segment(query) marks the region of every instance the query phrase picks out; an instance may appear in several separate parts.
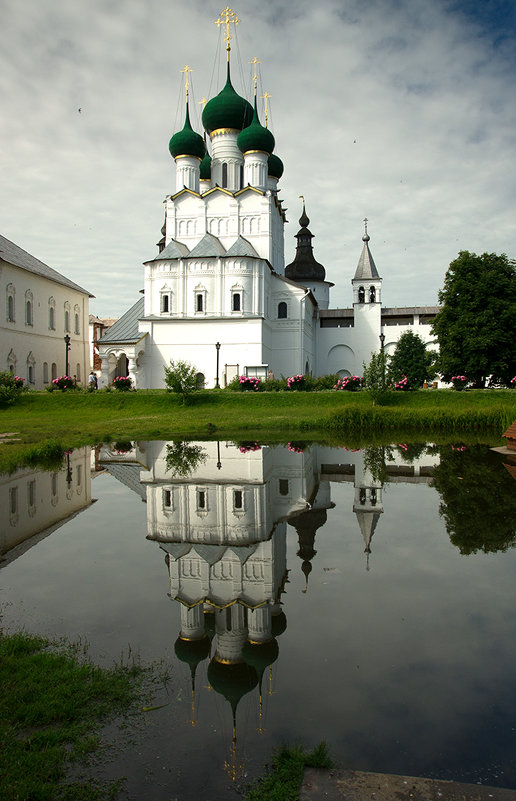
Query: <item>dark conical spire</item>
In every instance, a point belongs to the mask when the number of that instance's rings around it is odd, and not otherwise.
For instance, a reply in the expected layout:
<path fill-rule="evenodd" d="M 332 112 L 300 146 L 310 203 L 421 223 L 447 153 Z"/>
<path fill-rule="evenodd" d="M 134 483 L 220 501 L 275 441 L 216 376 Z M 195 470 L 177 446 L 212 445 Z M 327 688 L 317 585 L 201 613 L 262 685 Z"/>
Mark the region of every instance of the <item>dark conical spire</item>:
<path fill-rule="evenodd" d="M 365 227 L 365 231 L 362 239 L 364 243 L 362 251 L 353 280 L 364 281 L 379 279 L 379 275 L 373 258 L 369 248 L 370 237 L 367 231 L 367 217 L 364 221 Z"/>
<path fill-rule="evenodd" d="M 313 253 L 312 240 L 314 236 L 308 228 L 310 221 L 306 213 L 304 199 L 303 202 L 303 210 L 299 222 L 301 227 L 296 235 L 297 241 L 296 254 L 294 260 L 285 269 L 285 276 L 290 279 L 298 282 L 302 282 L 307 280 L 314 281 L 326 281 L 325 268 L 315 260 Z"/>

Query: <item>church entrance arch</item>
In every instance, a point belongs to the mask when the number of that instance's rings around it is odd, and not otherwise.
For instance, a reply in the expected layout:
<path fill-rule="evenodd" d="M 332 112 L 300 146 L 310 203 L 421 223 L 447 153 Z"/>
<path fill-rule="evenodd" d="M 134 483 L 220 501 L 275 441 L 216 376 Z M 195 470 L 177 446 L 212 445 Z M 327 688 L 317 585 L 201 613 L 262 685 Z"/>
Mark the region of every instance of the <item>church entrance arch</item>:
<path fill-rule="evenodd" d="M 327 362 L 328 367 L 326 371 L 330 374 L 338 374 L 341 376 L 353 374 L 355 370 L 355 355 L 353 349 L 347 345 L 343 344 L 337 344 L 330 349 L 328 353 Z"/>

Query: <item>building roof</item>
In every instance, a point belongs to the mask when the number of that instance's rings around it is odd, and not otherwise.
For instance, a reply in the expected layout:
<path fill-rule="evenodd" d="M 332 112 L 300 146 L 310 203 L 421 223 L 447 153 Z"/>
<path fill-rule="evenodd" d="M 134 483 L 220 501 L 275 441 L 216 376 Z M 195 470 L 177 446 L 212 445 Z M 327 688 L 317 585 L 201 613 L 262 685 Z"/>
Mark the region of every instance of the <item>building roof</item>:
<path fill-rule="evenodd" d="M 189 250 L 186 245 L 177 241 L 178 240 L 171 239 L 163 250 L 154 257 L 146 262 L 145 263 L 167 259 L 176 259 L 183 258 L 189 255 Z"/>
<path fill-rule="evenodd" d="M 360 281 L 365 281 L 378 279 L 380 278 L 373 258 L 369 248 L 369 244 L 370 237 L 366 234 L 362 237 L 364 242 L 362 251 L 353 280 Z"/>
<path fill-rule="evenodd" d="M 188 258 L 196 258 L 217 257 L 226 255 L 226 251 L 219 239 L 210 233 L 206 233 L 200 241 L 196 244 L 187 257 Z"/>
<path fill-rule="evenodd" d="M 241 257 L 251 257 L 260 258 L 257 252 L 249 241 L 240 235 L 230 248 L 229 248 L 225 256 Z"/>
<path fill-rule="evenodd" d="M 424 306 L 420 307 L 383 307 L 381 311 L 381 316 L 403 316 L 409 314 L 432 315 L 436 315 L 442 308 L 438 306 Z"/>
<path fill-rule="evenodd" d="M 6 262 L 32 273 L 38 275 L 92 297 L 96 297 L 86 290 L 36 258 L 6 238 L 0 235 L 0 258 Z"/>
<path fill-rule="evenodd" d="M 144 309 L 144 298 L 142 297 L 116 322 L 111 326 L 106 334 L 99 340 L 99 344 L 114 343 L 134 343 L 142 338 L 142 334 L 138 329 L 138 320 L 143 317 Z"/>

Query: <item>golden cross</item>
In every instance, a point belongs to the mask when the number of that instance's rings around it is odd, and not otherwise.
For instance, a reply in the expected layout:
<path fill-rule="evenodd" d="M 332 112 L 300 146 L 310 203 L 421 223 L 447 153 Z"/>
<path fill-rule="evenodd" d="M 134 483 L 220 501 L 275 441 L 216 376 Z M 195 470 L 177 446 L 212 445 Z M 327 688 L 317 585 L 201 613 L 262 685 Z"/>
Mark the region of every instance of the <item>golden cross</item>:
<path fill-rule="evenodd" d="M 272 97 L 273 96 L 266 91 L 265 91 L 262 97 L 263 100 L 264 98 L 264 105 L 265 123 L 265 127 L 269 126 L 268 125 L 268 102 L 267 104 L 268 99 Z"/>
<path fill-rule="evenodd" d="M 204 96 L 200 101 L 197 102 L 200 104 L 202 104 L 203 110 L 207 102 L 207 100 Z"/>
<path fill-rule="evenodd" d="M 229 6 L 227 6 L 221 13 L 215 22 L 220 30 L 220 25 L 226 25 L 226 31 L 225 36 L 227 55 L 227 59 L 229 62 L 230 45 L 230 41 L 233 37 L 230 33 L 230 24 L 232 23 L 236 26 L 240 21 L 237 15 L 231 10 Z"/>
<path fill-rule="evenodd" d="M 189 73 L 194 71 L 194 70 L 187 65 L 186 64 L 184 69 L 180 70 L 181 73 L 185 73 L 185 81 L 186 99 L 188 102 L 189 92 Z"/>
<path fill-rule="evenodd" d="M 254 95 L 256 98 L 257 88 L 257 64 L 263 63 L 256 58 L 256 55 L 252 60 L 247 63 L 249 63 L 254 65 L 254 74 L 253 78 L 254 82 Z"/>
<path fill-rule="evenodd" d="M 365 235 L 367 235 L 367 227 L 368 219 L 366 218 L 365 217 L 363 221 L 365 225 Z"/>

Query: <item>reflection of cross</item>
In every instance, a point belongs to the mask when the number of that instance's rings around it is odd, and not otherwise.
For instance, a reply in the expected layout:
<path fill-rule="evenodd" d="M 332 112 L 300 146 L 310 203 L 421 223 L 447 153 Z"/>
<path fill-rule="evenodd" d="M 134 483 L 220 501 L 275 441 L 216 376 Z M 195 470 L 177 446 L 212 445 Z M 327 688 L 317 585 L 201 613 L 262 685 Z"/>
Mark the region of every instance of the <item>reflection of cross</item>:
<path fill-rule="evenodd" d="M 256 98 L 257 88 L 257 64 L 261 63 L 262 62 L 258 60 L 256 56 L 249 62 L 247 62 L 254 65 L 254 74 L 253 78 L 254 84 L 254 95 Z"/>
<path fill-rule="evenodd" d="M 240 21 L 236 14 L 231 10 L 228 5 L 221 13 L 215 22 L 220 30 L 220 25 L 226 25 L 226 33 L 224 37 L 226 42 L 227 58 L 229 62 L 230 41 L 233 37 L 230 33 L 230 24 L 232 23 L 236 26 Z"/>
<path fill-rule="evenodd" d="M 266 91 L 265 91 L 262 97 L 264 100 L 265 125 L 265 127 L 267 127 L 268 117 L 268 107 L 267 100 L 273 96 Z"/>
<path fill-rule="evenodd" d="M 186 99 L 188 102 L 189 92 L 189 73 L 194 71 L 194 70 L 187 65 L 186 64 L 184 69 L 180 70 L 181 73 L 185 73 L 185 81 Z"/>
<path fill-rule="evenodd" d="M 365 219 L 363 220 L 365 225 L 365 235 L 367 235 L 367 226 L 368 220 L 367 218 L 363 218 Z"/>

